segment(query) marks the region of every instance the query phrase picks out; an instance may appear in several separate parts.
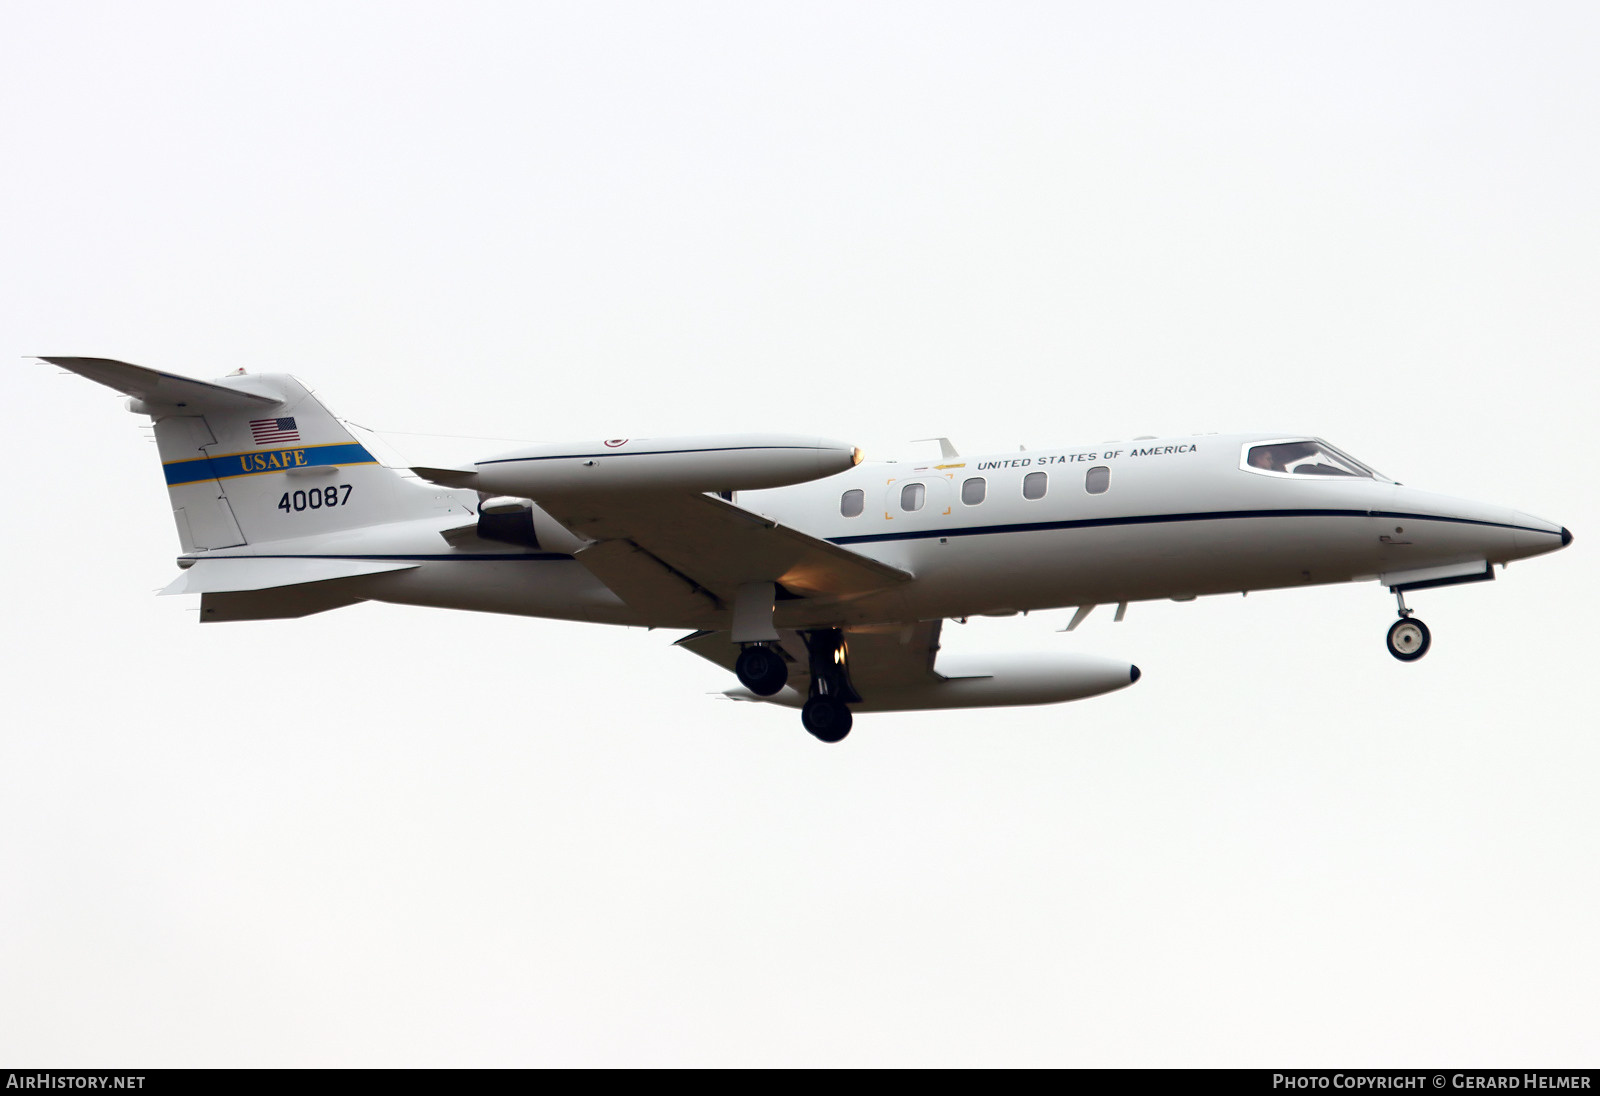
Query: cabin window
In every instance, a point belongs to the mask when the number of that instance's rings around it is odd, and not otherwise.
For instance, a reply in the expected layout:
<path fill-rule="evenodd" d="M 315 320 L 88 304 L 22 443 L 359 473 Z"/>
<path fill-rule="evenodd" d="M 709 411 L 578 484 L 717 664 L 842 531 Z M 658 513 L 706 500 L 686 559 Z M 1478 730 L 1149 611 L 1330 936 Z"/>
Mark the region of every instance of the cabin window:
<path fill-rule="evenodd" d="M 1355 478 L 1376 478 L 1374 471 L 1317 439 L 1266 442 L 1248 447 L 1242 467 L 1248 470 L 1274 474 L 1307 475 Z"/>
<path fill-rule="evenodd" d="M 923 483 L 908 483 L 901 490 L 901 507 L 903 511 L 912 512 L 920 510 L 924 504 L 926 489 Z"/>
<path fill-rule="evenodd" d="M 974 477 L 964 481 L 961 491 L 961 499 L 964 505 L 976 505 L 982 503 L 986 496 L 986 479 L 981 477 Z"/>
<path fill-rule="evenodd" d="M 864 507 L 864 492 L 861 488 L 845 491 L 841 497 L 840 510 L 842 517 L 855 517 L 862 514 Z"/>
<path fill-rule="evenodd" d="M 1036 500 L 1045 496 L 1047 488 L 1047 472 L 1034 472 L 1028 474 L 1023 481 L 1023 495 L 1024 499 Z"/>
<path fill-rule="evenodd" d="M 1110 479 L 1110 469 L 1106 466 L 1095 466 L 1086 471 L 1085 488 L 1088 493 L 1095 494 L 1105 493 L 1109 489 Z"/>

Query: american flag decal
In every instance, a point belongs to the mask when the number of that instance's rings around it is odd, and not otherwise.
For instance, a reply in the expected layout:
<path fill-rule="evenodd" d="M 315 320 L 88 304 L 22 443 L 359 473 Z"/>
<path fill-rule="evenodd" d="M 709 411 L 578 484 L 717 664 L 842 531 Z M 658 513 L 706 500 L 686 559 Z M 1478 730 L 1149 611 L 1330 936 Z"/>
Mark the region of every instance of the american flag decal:
<path fill-rule="evenodd" d="M 297 443 L 301 440 L 293 417 L 253 420 L 249 423 L 255 444 L 260 445 Z"/>

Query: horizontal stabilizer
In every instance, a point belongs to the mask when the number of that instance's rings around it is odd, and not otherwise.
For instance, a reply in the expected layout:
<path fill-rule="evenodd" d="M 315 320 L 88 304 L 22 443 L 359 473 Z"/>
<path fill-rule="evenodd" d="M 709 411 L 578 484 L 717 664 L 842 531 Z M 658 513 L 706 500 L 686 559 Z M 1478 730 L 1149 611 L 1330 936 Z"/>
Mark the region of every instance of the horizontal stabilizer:
<path fill-rule="evenodd" d="M 40 356 L 42 360 L 61 367 L 149 404 L 183 407 L 246 410 L 276 406 L 282 402 L 281 395 L 265 392 L 248 391 L 243 387 L 226 386 L 165 373 L 112 359 L 77 357 Z M 241 385 L 249 385 L 251 381 L 240 381 Z"/>
<path fill-rule="evenodd" d="M 357 604 L 365 599 L 347 592 L 347 584 L 334 581 L 307 584 L 268 590 L 202 594 L 199 623 L 214 623 L 263 620 L 293 619 Z"/>
<path fill-rule="evenodd" d="M 419 563 L 405 562 L 297 557 L 236 556 L 199 559 L 159 594 L 207 594 L 263 590 L 417 568 Z"/>

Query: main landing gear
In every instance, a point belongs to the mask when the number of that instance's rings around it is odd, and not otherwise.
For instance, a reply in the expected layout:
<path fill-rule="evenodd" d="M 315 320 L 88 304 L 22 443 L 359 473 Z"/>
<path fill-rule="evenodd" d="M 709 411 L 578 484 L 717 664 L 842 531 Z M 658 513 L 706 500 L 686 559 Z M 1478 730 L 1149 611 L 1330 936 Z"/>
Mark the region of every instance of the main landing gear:
<path fill-rule="evenodd" d="M 1406 606 L 1402 590 L 1394 590 L 1398 601 L 1400 619 L 1389 629 L 1386 640 L 1389 653 L 1395 658 L 1404 662 L 1416 661 L 1426 654 L 1431 644 L 1431 635 L 1426 625 L 1421 621 L 1412 617 L 1412 611 Z"/>
<path fill-rule="evenodd" d="M 848 704 L 860 702 L 861 698 L 850 682 L 847 663 L 847 651 L 843 630 L 836 628 L 803 630 L 799 634 L 807 649 L 810 684 L 808 698 L 802 708 L 801 717 L 804 728 L 821 742 L 832 743 L 842 741 L 851 731 L 853 716 Z M 787 658 L 779 647 L 767 641 L 746 640 L 733 667 L 740 683 L 757 696 L 773 696 L 783 689 L 790 679 Z"/>
<path fill-rule="evenodd" d="M 843 740 L 849 733 L 853 723 L 853 716 L 846 704 L 832 696 L 817 695 L 811 697 L 802 708 L 802 723 L 806 730 L 819 740 L 826 743 L 836 743 Z"/>
<path fill-rule="evenodd" d="M 784 659 L 773 647 L 764 645 L 749 645 L 742 650 L 736 662 L 735 671 L 740 683 L 758 696 L 771 696 L 780 691 L 787 682 L 788 669 Z"/>
<path fill-rule="evenodd" d="M 822 742 L 837 743 L 849 734 L 854 719 L 846 702 L 861 700 L 849 680 L 846 658 L 847 651 L 841 629 L 830 628 L 805 631 L 800 633 L 807 646 L 811 681 L 810 696 L 802 709 L 802 722 L 806 730 Z"/>

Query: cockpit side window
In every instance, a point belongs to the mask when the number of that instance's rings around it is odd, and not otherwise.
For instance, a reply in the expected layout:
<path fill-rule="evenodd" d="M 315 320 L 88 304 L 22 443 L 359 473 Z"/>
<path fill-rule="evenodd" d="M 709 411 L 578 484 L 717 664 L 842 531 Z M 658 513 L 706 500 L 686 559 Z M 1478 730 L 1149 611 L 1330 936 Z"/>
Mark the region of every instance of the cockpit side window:
<path fill-rule="evenodd" d="M 1379 478 L 1373 470 L 1318 439 L 1276 441 L 1247 445 L 1241 467 L 1246 470 L 1263 473 L 1302 476 L 1327 476 L 1353 478 Z"/>

